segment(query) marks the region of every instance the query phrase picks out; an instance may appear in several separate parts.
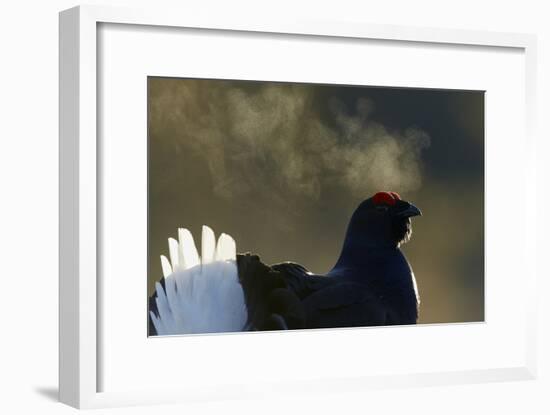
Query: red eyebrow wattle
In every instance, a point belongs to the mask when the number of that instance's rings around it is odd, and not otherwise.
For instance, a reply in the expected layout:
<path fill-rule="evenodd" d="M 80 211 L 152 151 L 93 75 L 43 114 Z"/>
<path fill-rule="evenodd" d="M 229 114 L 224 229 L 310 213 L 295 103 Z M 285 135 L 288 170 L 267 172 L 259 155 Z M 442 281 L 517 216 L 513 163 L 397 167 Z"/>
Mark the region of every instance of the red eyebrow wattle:
<path fill-rule="evenodd" d="M 400 198 L 400 197 L 397 193 L 393 192 L 387 192 L 383 191 L 381 192 L 377 192 L 373 197 L 373 201 L 375 205 L 385 204 L 391 206 L 395 205 L 396 201 L 401 199 Z"/>

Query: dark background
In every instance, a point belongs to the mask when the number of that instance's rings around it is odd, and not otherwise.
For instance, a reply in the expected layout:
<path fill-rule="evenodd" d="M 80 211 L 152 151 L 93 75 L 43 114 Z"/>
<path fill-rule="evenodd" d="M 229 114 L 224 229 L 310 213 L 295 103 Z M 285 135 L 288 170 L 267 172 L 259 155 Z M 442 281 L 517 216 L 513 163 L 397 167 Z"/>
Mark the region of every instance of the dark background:
<path fill-rule="evenodd" d="M 200 247 L 200 225 L 207 224 L 218 234 L 225 231 L 236 239 L 238 252 L 251 251 L 260 255 L 264 262 L 297 261 L 318 274 L 328 271 L 337 259 L 348 220 L 357 205 L 378 190 L 393 190 L 422 209 L 423 216 L 413 221 L 413 238 L 403 248 L 414 269 L 421 298 L 420 323 L 483 321 L 484 312 L 484 92 L 236 81 L 159 78 L 148 79 L 149 163 L 149 255 L 148 260 L 149 294 L 162 274 L 159 256 L 168 252 L 167 237 L 177 237 L 177 227 L 189 227 Z"/>

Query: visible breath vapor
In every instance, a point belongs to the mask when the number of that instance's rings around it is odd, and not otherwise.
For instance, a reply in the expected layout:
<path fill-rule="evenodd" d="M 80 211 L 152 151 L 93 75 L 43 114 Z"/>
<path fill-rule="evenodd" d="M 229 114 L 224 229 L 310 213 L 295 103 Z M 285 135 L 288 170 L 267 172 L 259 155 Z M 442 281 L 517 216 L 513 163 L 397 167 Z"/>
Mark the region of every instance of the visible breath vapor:
<path fill-rule="evenodd" d="M 330 100 L 329 105 L 319 101 L 315 85 L 260 83 L 250 84 L 222 81 L 180 80 L 166 84 L 166 88 L 156 88 L 157 94 L 150 99 L 150 124 L 164 131 L 157 136 L 168 137 L 168 151 L 189 152 L 203 159 L 209 170 L 216 195 L 225 198 L 265 198 L 278 205 L 288 205 L 289 200 L 318 200 L 327 183 L 346 190 L 355 199 L 364 198 L 379 189 L 389 189 L 404 193 L 419 189 L 422 180 L 421 151 L 430 144 L 430 137 L 420 129 L 410 128 L 401 131 L 391 130 L 371 119 L 374 103 L 366 98 L 358 99 L 352 108 L 335 99 Z M 159 131 L 150 131 L 154 139 Z"/>

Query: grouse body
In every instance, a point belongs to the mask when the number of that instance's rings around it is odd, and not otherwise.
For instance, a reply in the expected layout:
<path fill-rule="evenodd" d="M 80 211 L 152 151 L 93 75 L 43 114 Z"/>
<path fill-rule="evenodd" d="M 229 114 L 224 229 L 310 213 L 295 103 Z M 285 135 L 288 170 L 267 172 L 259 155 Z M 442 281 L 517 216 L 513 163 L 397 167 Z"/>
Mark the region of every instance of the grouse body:
<path fill-rule="evenodd" d="M 194 266 L 175 272 L 174 261 L 178 267 L 188 262 L 181 242 L 171 241 L 171 263 L 163 257 L 165 278 L 157 286 L 156 292 L 150 299 L 150 334 L 176 334 L 194 332 L 192 327 L 201 327 L 200 332 L 208 332 L 212 322 L 204 323 L 205 318 L 226 320 L 227 330 L 217 327 L 216 331 L 259 330 L 352 327 L 412 324 L 417 323 L 419 300 L 414 273 L 399 246 L 411 238 L 411 217 L 421 215 L 420 210 L 394 192 L 379 192 L 361 203 L 351 217 L 340 254 L 333 268 L 324 275 L 313 274 L 300 264 L 285 262 L 269 266 L 263 263 L 256 254 L 235 254 L 234 241 L 229 254 L 224 247 L 229 237 L 222 235 L 216 249 L 228 264 L 221 267 L 211 258 L 219 256 L 213 251 L 213 231 L 203 230 L 203 257 L 200 272 L 195 268 L 202 260 L 192 260 Z M 203 287 L 199 299 L 194 285 Z M 194 242 L 189 256 L 194 258 Z M 205 248 L 205 234 L 210 248 Z M 227 278 L 219 277 L 223 270 Z M 235 260 L 237 267 L 230 266 Z M 173 327 L 163 331 L 164 326 Z"/>

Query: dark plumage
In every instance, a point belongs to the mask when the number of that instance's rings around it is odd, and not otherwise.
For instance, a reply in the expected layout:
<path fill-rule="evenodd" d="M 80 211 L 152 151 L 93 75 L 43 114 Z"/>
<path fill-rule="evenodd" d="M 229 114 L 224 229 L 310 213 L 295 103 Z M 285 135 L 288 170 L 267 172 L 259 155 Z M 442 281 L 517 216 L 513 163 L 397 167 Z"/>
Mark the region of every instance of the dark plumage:
<path fill-rule="evenodd" d="M 169 238 L 170 260 L 161 255 L 164 278 L 156 283 L 155 292 L 149 299 L 149 335 L 165 335 L 256 330 L 351 327 L 416 323 L 418 316 L 418 301 L 414 277 L 411 268 L 399 247 L 411 237 L 411 217 L 419 215 L 421 211 L 392 192 L 379 192 L 359 205 L 351 217 L 341 252 L 335 265 L 326 275 L 314 275 L 301 265 L 287 262 L 269 266 L 261 262 L 259 256 L 248 254 L 236 255 L 236 243 L 229 235 L 221 234 L 216 242 L 213 230 L 205 225 L 202 230 L 201 257 L 197 252 L 191 232 L 183 228 L 178 230 L 178 240 Z"/>
<path fill-rule="evenodd" d="M 416 323 L 418 316 L 418 299 L 415 280 L 411 267 L 399 247 L 411 237 L 411 217 L 422 214 L 415 206 L 403 200 L 395 192 L 379 192 L 359 205 L 351 217 L 341 252 L 335 266 L 325 275 L 314 275 L 301 265 L 287 262 L 269 267 L 261 262 L 256 255 L 237 255 L 240 282 L 245 295 L 249 318 L 249 328 L 258 330 L 273 329 L 322 328 L 409 324 Z"/>

